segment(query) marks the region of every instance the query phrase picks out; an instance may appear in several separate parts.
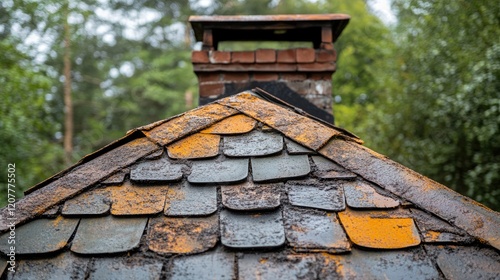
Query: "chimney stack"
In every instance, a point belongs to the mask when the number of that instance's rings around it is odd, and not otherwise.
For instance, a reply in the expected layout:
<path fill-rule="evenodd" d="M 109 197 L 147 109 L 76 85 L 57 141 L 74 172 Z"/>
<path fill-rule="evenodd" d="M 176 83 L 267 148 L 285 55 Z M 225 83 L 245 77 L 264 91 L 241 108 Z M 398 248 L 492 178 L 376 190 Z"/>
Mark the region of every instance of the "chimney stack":
<path fill-rule="evenodd" d="M 343 14 L 323 14 L 319 15 L 283 15 L 261 16 L 191 16 L 189 20 L 192 26 L 197 41 L 202 41 L 202 50 L 192 52 L 192 60 L 194 71 L 198 78 L 199 86 L 200 105 L 246 90 L 259 87 L 269 92 L 290 104 L 300 108 L 310 114 L 331 123 L 334 121 L 332 113 L 332 90 L 331 77 L 336 69 L 336 54 L 333 45 L 348 22 L 350 17 Z M 218 51 L 218 44 L 223 41 L 230 41 L 237 42 L 241 41 L 310 42 L 312 47 L 287 49 L 259 49 L 252 51 Z"/>

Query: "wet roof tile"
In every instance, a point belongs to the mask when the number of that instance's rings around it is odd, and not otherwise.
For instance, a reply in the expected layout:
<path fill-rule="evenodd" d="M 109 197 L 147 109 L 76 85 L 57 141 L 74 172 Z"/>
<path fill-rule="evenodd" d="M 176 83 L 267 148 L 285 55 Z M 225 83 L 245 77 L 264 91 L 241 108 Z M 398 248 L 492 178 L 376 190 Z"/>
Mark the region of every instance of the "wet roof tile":
<path fill-rule="evenodd" d="M 233 210 L 258 210 L 273 209 L 279 206 L 280 204 L 281 191 L 283 190 L 283 183 L 267 184 L 256 184 L 251 181 L 248 181 L 238 185 L 222 186 L 221 189 L 223 206 Z"/>
<path fill-rule="evenodd" d="M 109 216 L 82 219 L 75 236 L 71 247 L 71 251 L 81 254 L 107 254 L 125 252 L 132 250 L 138 246 L 145 227 L 148 220 L 146 217 L 117 217 L 109 215 Z"/>
<path fill-rule="evenodd" d="M 55 219 L 49 219 L 43 218 L 34 220 L 15 229 L 15 250 L 17 255 L 34 254 L 39 254 L 55 252 L 65 247 L 68 241 L 77 227 L 79 219 L 64 218 L 60 216 Z M 5 254 L 9 254 L 11 244 L 8 243 L 10 235 L 10 231 L 0 236 L 0 251 Z"/>
<path fill-rule="evenodd" d="M 216 156 L 219 154 L 219 150 L 220 136 L 211 134 L 198 133 L 186 137 L 175 142 L 166 147 L 170 158 L 179 159 L 188 159 L 207 158 Z"/>
<path fill-rule="evenodd" d="M 309 180 L 307 181 L 289 181 L 287 184 L 288 199 L 292 205 L 314 208 L 333 211 L 340 211 L 345 209 L 345 201 L 343 188 L 335 182 L 330 182 L 320 183 L 317 181 Z"/>
<path fill-rule="evenodd" d="M 257 123 L 255 119 L 249 117 L 241 114 L 232 116 L 214 124 L 205 130 L 201 131 L 203 133 L 209 133 L 225 135 L 236 134 L 240 134 L 249 132 L 255 128 Z"/>
<path fill-rule="evenodd" d="M 192 183 L 235 183 L 244 180 L 248 175 L 248 159 L 225 159 L 221 161 L 207 160 L 194 161 L 192 167 L 192 171 L 187 180 Z"/>
<path fill-rule="evenodd" d="M 20 260 L 13 279 L 85 279 L 85 274 L 89 265 L 90 259 L 79 257 L 70 252 L 66 252 L 52 258 L 46 259 Z"/>
<path fill-rule="evenodd" d="M 107 188 L 111 194 L 112 205 L 111 206 L 111 214 L 116 215 L 135 215 L 156 214 L 162 212 L 164 208 L 166 195 L 169 187 L 165 185 L 159 186 L 143 186 L 135 185 L 127 182 L 121 186 L 113 186 Z"/>
<path fill-rule="evenodd" d="M 269 254 L 245 254 L 238 262 L 239 279 L 245 280 L 248 279 L 318 279 L 317 261 L 314 255 L 285 255 L 285 256 Z"/>
<path fill-rule="evenodd" d="M 314 174 L 320 178 L 327 179 L 352 179 L 356 178 L 356 174 L 353 173 L 344 168 L 330 160 L 327 159 L 321 156 L 312 156 L 313 161 L 318 169 Z"/>
<path fill-rule="evenodd" d="M 130 178 L 132 181 L 151 182 L 170 182 L 177 181 L 181 179 L 183 174 L 182 169 L 185 168 L 185 165 L 179 164 L 175 164 L 171 163 L 166 157 L 156 160 L 149 160 L 138 164 L 132 167 Z"/>
<path fill-rule="evenodd" d="M 386 249 L 396 249 L 414 246 L 420 244 L 420 236 L 412 218 L 379 218 L 373 217 L 371 211 L 355 211 L 347 208 L 346 210 L 338 213 L 340 220 L 352 242 L 360 246 L 369 248 Z"/>
<path fill-rule="evenodd" d="M 354 208 L 394 208 L 399 206 L 399 201 L 389 197 L 381 195 L 375 191 L 375 189 L 365 182 L 358 180 L 359 181 L 345 183 L 343 184 L 346 200 L 347 205 Z"/>
<path fill-rule="evenodd" d="M 208 215 L 214 213 L 217 209 L 217 188 L 214 186 L 193 186 L 187 182 L 185 182 L 169 188 L 165 205 L 165 215 L 170 216 L 191 216 Z"/>
<path fill-rule="evenodd" d="M 107 184 L 119 184 L 123 183 L 126 177 L 130 172 L 130 170 L 129 168 L 125 168 L 121 170 L 110 176 L 100 183 Z"/>
<path fill-rule="evenodd" d="M 217 214 L 212 216 L 201 218 L 174 218 L 162 216 L 151 219 L 148 232 L 149 248 L 155 252 L 165 254 L 187 254 L 204 252 L 215 246 L 218 240 L 219 230 L 219 223 Z"/>
<path fill-rule="evenodd" d="M 442 279 L 438 271 L 427 256 L 423 250 L 417 249 L 401 251 L 402 250 L 380 251 L 365 251 L 353 248 L 350 254 L 340 255 L 323 254 L 325 265 L 318 279 L 323 279 L 327 280 L 334 279 L 413 279 L 417 280 L 438 279 Z"/>
<path fill-rule="evenodd" d="M 107 213 L 109 210 L 111 201 L 109 192 L 107 189 L 99 188 L 98 189 L 94 189 L 79 195 L 76 197 L 65 202 L 62 210 L 62 214 L 66 216 L 79 215 L 101 215 Z"/>
<path fill-rule="evenodd" d="M 241 214 L 228 210 L 223 210 L 221 213 L 221 241 L 223 245 L 233 248 L 262 248 L 277 247 L 283 245 L 285 241 L 285 236 L 281 211 L 276 210 L 271 212 L 251 214 Z"/>
<path fill-rule="evenodd" d="M 236 278 L 235 271 L 235 257 L 234 253 L 216 251 L 212 251 L 202 255 L 187 256 L 174 259 L 171 271 L 171 280 L 198 279 L 206 279 L 229 280 Z"/>
<path fill-rule="evenodd" d="M 286 153 L 279 155 L 260 158 L 251 158 L 252 173 L 254 181 L 259 182 L 289 179 L 300 177 L 307 175 L 311 170 L 307 155 L 288 155 Z"/>
<path fill-rule="evenodd" d="M 224 154 L 228 156 L 240 157 L 249 156 L 262 156 L 275 154 L 283 150 L 283 138 L 280 134 L 274 133 L 265 133 L 259 130 L 255 130 L 246 134 L 234 136 L 224 136 Z"/>
<path fill-rule="evenodd" d="M 287 207 L 284 212 L 286 238 L 295 251 L 314 252 L 324 251 L 325 252 L 336 253 L 349 251 L 351 247 L 350 243 L 344 231 L 337 218 L 335 213 L 329 213 L 307 209 Z"/>
<path fill-rule="evenodd" d="M 315 153 L 315 152 L 301 145 L 294 142 L 287 138 L 285 138 L 286 147 L 289 154 L 311 154 Z"/>
<path fill-rule="evenodd" d="M 499 253 L 489 248 L 466 247 L 447 246 L 443 248 L 434 248 L 438 255 L 437 260 L 437 264 L 447 279 L 467 280 L 472 279 L 500 279 L 500 257 Z M 426 246 L 426 249 L 430 250 L 431 246 Z"/>
<path fill-rule="evenodd" d="M 415 220 L 416 224 L 422 235 L 424 242 L 428 242 L 461 243 L 470 243 L 476 240 L 464 231 L 451 225 L 444 221 L 436 217 L 417 209 L 410 209 L 412 216 Z"/>
<path fill-rule="evenodd" d="M 141 260 L 108 258 L 103 258 L 95 261 L 94 263 L 88 279 L 92 280 L 113 279 L 144 279 L 155 280 L 160 279 L 163 264 L 158 261 L 141 262 Z"/>

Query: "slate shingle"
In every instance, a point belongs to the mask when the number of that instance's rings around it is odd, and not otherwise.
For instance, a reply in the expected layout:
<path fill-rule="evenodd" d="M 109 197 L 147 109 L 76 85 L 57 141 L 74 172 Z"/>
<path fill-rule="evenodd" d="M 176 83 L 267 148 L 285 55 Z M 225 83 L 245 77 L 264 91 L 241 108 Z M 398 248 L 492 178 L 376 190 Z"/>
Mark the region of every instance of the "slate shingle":
<path fill-rule="evenodd" d="M 80 257 L 70 252 L 66 252 L 48 259 L 43 259 L 23 260 L 19 261 L 14 277 L 8 279 L 81 279 L 85 279 L 85 275 L 91 259 Z"/>
<path fill-rule="evenodd" d="M 235 183 L 244 180 L 248 175 L 248 159 L 224 159 L 223 161 L 203 160 L 193 162 L 191 174 L 187 178 L 190 183 Z"/>
<path fill-rule="evenodd" d="M 285 138 L 286 147 L 289 154 L 311 154 L 315 153 L 315 152 L 301 145 L 294 142 L 287 138 Z"/>
<path fill-rule="evenodd" d="M 221 241 L 223 245 L 233 248 L 268 248 L 277 247 L 283 245 L 285 241 L 283 222 L 281 211 L 276 210 L 271 212 L 250 214 L 241 214 L 228 210 L 222 210 L 220 216 L 221 214 L 220 228 L 221 226 Z"/>
<path fill-rule="evenodd" d="M 202 255 L 197 255 L 181 257 L 174 259 L 171 271 L 171 280 L 200 279 L 232 280 L 236 278 L 235 271 L 235 257 L 234 253 L 216 251 L 212 251 Z"/>
<path fill-rule="evenodd" d="M 243 280 L 252 279 L 272 280 L 273 279 L 317 279 L 318 275 L 318 271 L 316 259 L 314 255 L 288 255 L 288 256 L 268 254 L 245 254 L 238 262 L 239 279 Z"/>
<path fill-rule="evenodd" d="M 145 161 L 133 166 L 131 171 L 130 178 L 132 181 L 145 182 L 171 182 L 178 181 L 182 178 L 184 165 L 171 163 L 167 158 L 163 157 L 163 158 L 156 160 L 151 160 Z"/>
<path fill-rule="evenodd" d="M 215 246 L 218 240 L 219 232 L 219 223 L 217 214 L 212 216 L 201 218 L 175 218 L 160 216 L 150 220 L 148 235 L 149 249 L 155 252 L 163 254 L 187 254 L 204 252 Z"/>
<path fill-rule="evenodd" d="M 78 228 L 71 247 L 71 251 L 81 254 L 110 254 L 130 251 L 138 246 L 143 232 L 149 218 L 143 217 L 130 217 L 122 218 L 109 215 L 104 217 L 88 218 L 82 219 Z"/>
<path fill-rule="evenodd" d="M 414 219 L 418 228 L 420 231 L 424 242 L 435 243 L 466 243 L 464 244 L 472 243 L 475 239 L 469 235 L 464 231 L 451 225 L 444 221 L 436 217 L 417 209 L 410 209 L 411 215 Z"/>
<path fill-rule="evenodd" d="M 219 154 L 219 150 L 220 136 L 216 135 L 200 133 L 197 133 L 186 137 L 171 144 L 167 148 L 168 154 L 170 158 L 179 159 L 187 159 L 208 158 L 217 156 Z"/>
<path fill-rule="evenodd" d="M 156 214 L 162 212 L 164 208 L 166 195 L 169 187 L 165 185 L 159 186 L 140 186 L 126 182 L 126 183 L 121 186 L 115 186 L 106 188 L 110 191 L 112 203 L 111 208 L 111 214 L 116 215 L 137 215 Z"/>
<path fill-rule="evenodd" d="M 103 188 L 98 188 L 81 194 L 76 197 L 65 202 L 62 210 L 62 214 L 66 216 L 94 215 L 102 215 L 109 212 L 110 206 L 111 201 L 109 191 Z"/>
<path fill-rule="evenodd" d="M 274 154 L 281 152 L 283 149 L 283 138 L 280 134 L 274 133 L 265 133 L 259 130 L 255 130 L 249 133 L 235 136 L 228 136 L 224 137 L 224 154 L 228 156 L 237 157 L 258 156 L 262 156 Z"/>
<path fill-rule="evenodd" d="M 111 279 L 122 280 L 131 280 L 140 279 L 155 280 L 160 279 L 163 264 L 158 261 L 141 262 L 140 260 L 128 259 L 104 258 L 94 260 L 93 266 L 88 279 L 93 280 Z"/>
<path fill-rule="evenodd" d="M 283 183 L 265 184 L 255 184 L 250 181 L 249 181 L 236 185 L 222 186 L 221 189 L 223 206 L 233 210 L 260 210 L 273 209 L 279 206 L 280 204 L 281 193 L 283 189 Z"/>
<path fill-rule="evenodd" d="M 311 156 L 312 159 L 317 168 L 315 175 L 320 178 L 327 179 L 352 179 L 356 178 L 356 174 L 349 171 L 337 164 L 332 161 L 325 158 L 321 156 Z"/>
<path fill-rule="evenodd" d="M 260 182 L 291 179 L 308 175 L 311 169 L 307 155 L 289 155 L 285 153 L 284 154 L 259 158 L 252 158 L 251 163 L 253 178 L 254 182 Z"/>
<path fill-rule="evenodd" d="M 14 245 L 16 255 L 27 255 L 48 253 L 55 252 L 65 247 L 68 241 L 74 232 L 80 219 L 66 218 L 59 216 L 54 219 L 43 218 L 34 220 L 15 229 L 15 244 L 8 243 L 11 231 L 6 232 L 0 236 L 0 251 L 5 254 L 10 253 L 10 247 Z"/>
<path fill-rule="evenodd" d="M 344 231 L 337 218 L 335 213 L 328 213 L 324 212 L 298 208 L 286 207 L 284 211 L 286 238 L 295 251 L 302 252 L 322 252 L 336 253 L 349 251 L 351 247 L 350 243 Z"/>
<path fill-rule="evenodd" d="M 346 201 L 347 205 L 354 208 L 395 208 L 399 206 L 399 201 L 389 197 L 380 194 L 376 192 L 374 188 L 369 185 L 365 182 L 357 180 L 359 181 L 345 183 L 343 184 Z"/>
<path fill-rule="evenodd" d="M 194 186 L 186 182 L 169 187 L 166 200 L 164 213 L 168 216 L 193 216 L 208 215 L 214 213 L 217 209 L 217 188 L 214 186 Z"/>
<path fill-rule="evenodd" d="M 289 181 L 287 184 L 288 199 L 292 205 L 326 210 L 335 211 L 340 211 L 345 209 L 344 189 L 337 182 L 330 182 L 320 183 L 314 180 L 310 180 L 308 181 Z"/>

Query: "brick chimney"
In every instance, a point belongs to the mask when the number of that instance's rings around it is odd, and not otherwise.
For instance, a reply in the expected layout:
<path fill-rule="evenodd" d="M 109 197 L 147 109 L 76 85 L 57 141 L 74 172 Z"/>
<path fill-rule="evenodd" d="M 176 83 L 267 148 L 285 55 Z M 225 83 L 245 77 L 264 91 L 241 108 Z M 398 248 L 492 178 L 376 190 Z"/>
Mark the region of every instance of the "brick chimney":
<path fill-rule="evenodd" d="M 192 26 L 197 41 L 202 41 L 202 50 L 192 52 L 192 63 L 199 82 L 200 105 L 249 89 L 259 87 L 292 105 L 298 107 L 312 115 L 331 123 L 335 122 L 332 113 L 332 90 L 331 77 L 336 69 L 336 54 L 333 44 L 349 21 L 350 16 L 342 14 L 322 14 L 320 15 L 283 15 L 261 16 L 191 16 L 189 20 Z M 223 41 L 270 41 L 311 42 L 312 47 L 287 49 L 259 49 L 252 51 L 218 51 L 218 44 Z"/>

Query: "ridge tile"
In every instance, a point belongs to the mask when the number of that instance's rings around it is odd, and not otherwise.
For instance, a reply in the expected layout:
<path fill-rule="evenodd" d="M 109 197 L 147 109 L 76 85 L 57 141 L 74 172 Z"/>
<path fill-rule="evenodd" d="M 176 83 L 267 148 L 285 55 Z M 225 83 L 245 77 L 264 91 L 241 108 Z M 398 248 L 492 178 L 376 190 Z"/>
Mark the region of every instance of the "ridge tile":
<path fill-rule="evenodd" d="M 300 208 L 286 207 L 284 211 L 285 225 L 285 233 L 288 241 L 295 251 L 300 252 L 322 252 L 337 253 L 350 251 L 351 245 L 341 225 L 337 218 L 335 213 L 329 213 Z"/>
<path fill-rule="evenodd" d="M 178 181 L 182 178 L 183 174 L 182 170 L 186 167 L 182 164 L 173 164 L 165 157 L 162 158 L 157 160 L 150 160 L 142 162 L 133 166 L 131 172 L 130 177 L 131 181 L 148 182 L 171 182 Z"/>
<path fill-rule="evenodd" d="M 187 180 L 191 183 L 234 183 L 239 182 L 247 178 L 248 174 L 248 159 L 232 159 L 226 158 L 221 161 L 216 159 L 212 160 L 204 160 L 194 161 L 192 167 L 192 171 Z"/>
<path fill-rule="evenodd" d="M 208 252 L 202 255 L 197 255 L 180 257 L 173 260 L 173 264 L 171 272 L 171 276 L 170 280 L 199 279 L 206 279 L 229 280 L 236 279 L 235 270 L 235 254 L 233 253 L 216 251 Z"/>
<path fill-rule="evenodd" d="M 157 253 L 164 254 L 188 254 L 204 252 L 214 247 L 218 241 L 219 231 L 219 222 L 218 215 L 212 215 L 212 216 L 200 218 L 174 218 L 162 216 L 151 219 L 148 232 L 148 239 L 149 249 Z"/>
<path fill-rule="evenodd" d="M 78 228 L 71 247 L 71 251 L 81 254 L 108 254 L 126 252 L 136 248 L 139 244 L 143 232 L 148 220 L 146 217 L 129 217 L 125 218 L 108 215 L 104 217 L 86 218 L 82 219 Z"/>
<path fill-rule="evenodd" d="M 110 205 L 111 201 L 109 191 L 103 188 L 98 188 L 83 193 L 74 198 L 66 201 L 62 209 L 62 215 L 67 216 L 90 215 L 102 215 L 108 213 L 110 209 Z"/>
<path fill-rule="evenodd" d="M 220 121 L 214 124 L 206 129 L 201 131 L 201 133 L 207 133 L 223 135 L 240 134 L 247 133 L 251 131 L 256 127 L 257 123 L 255 119 L 249 117 L 242 114 L 238 114 L 227 118 Z"/>
<path fill-rule="evenodd" d="M 234 157 L 259 156 L 264 156 L 278 153 L 283 150 L 283 138 L 280 134 L 274 133 L 264 133 L 258 130 L 255 130 L 249 133 L 235 136 L 224 136 L 224 155 Z"/>
<path fill-rule="evenodd" d="M 223 245 L 232 248 L 269 248 L 282 246 L 285 242 L 285 236 L 281 211 L 277 210 L 271 212 L 250 214 L 241 214 L 228 210 L 221 210 L 221 221 L 220 225 L 221 229 L 221 241 Z"/>
<path fill-rule="evenodd" d="M 50 253 L 58 251 L 66 246 L 68 241 L 74 232 L 80 219 L 63 218 L 62 216 L 58 216 L 57 218 L 53 219 L 42 218 L 36 219 L 16 228 L 15 231 L 15 251 L 16 255 L 26 255 Z M 0 235 L 0 252 L 6 254 L 10 253 L 10 247 L 14 245 L 8 243 L 11 231 L 10 231 Z"/>
<path fill-rule="evenodd" d="M 290 155 L 283 153 L 282 155 L 255 158 L 251 158 L 251 162 L 253 179 L 256 182 L 261 182 L 277 180 L 285 180 L 304 176 L 310 173 L 311 169 L 307 155 Z"/>
<path fill-rule="evenodd" d="M 219 150 L 220 136 L 212 134 L 197 133 L 181 139 L 167 146 L 167 150 L 169 158 L 178 159 L 189 159 L 208 158 L 217 156 L 219 154 Z"/>
<path fill-rule="evenodd" d="M 369 185 L 365 182 L 359 180 L 354 182 L 347 182 L 343 184 L 346 200 L 347 205 L 353 208 L 395 208 L 399 206 L 399 201 L 389 197 L 380 194 L 376 192 L 374 188 Z"/>
<path fill-rule="evenodd" d="M 194 186 L 187 182 L 172 186 L 168 190 L 164 212 L 166 216 L 193 216 L 208 215 L 214 213 L 217 209 L 217 190 L 216 186 Z"/>
<path fill-rule="evenodd" d="M 248 211 L 273 209 L 277 208 L 280 204 L 281 193 L 283 189 L 283 183 L 265 184 L 254 184 L 253 181 L 249 181 L 236 185 L 221 186 L 222 200 L 223 205 L 229 209 L 234 210 L 250 210 Z"/>
<path fill-rule="evenodd" d="M 320 183 L 316 181 L 289 181 L 287 184 L 288 199 L 292 205 L 313 208 L 334 211 L 341 211 L 345 209 L 345 204 L 344 191 L 341 185 L 335 182 L 330 182 Z"/>

